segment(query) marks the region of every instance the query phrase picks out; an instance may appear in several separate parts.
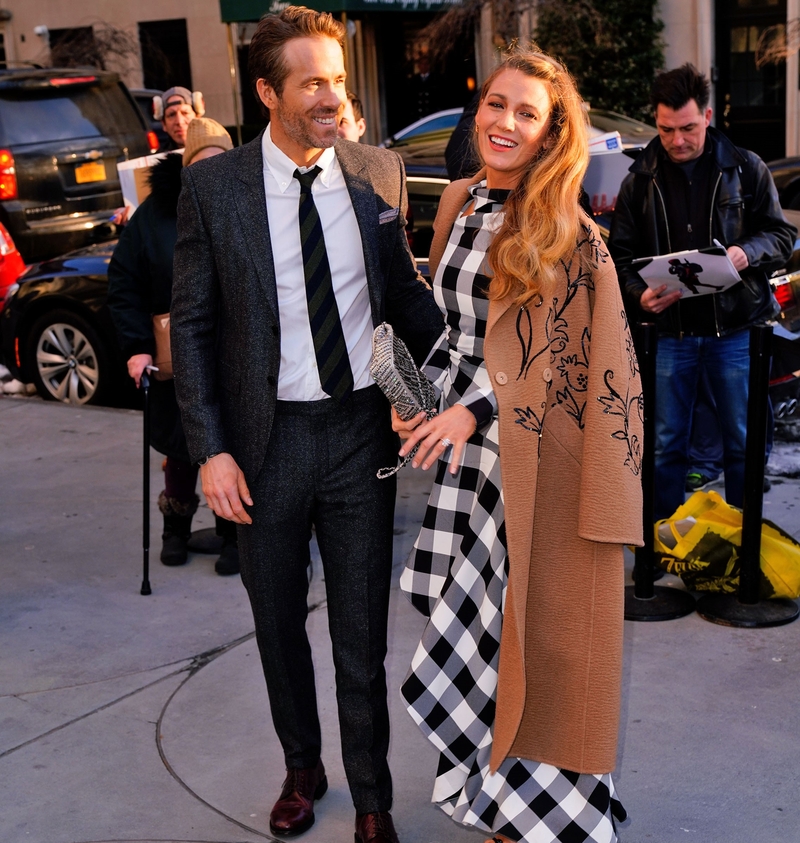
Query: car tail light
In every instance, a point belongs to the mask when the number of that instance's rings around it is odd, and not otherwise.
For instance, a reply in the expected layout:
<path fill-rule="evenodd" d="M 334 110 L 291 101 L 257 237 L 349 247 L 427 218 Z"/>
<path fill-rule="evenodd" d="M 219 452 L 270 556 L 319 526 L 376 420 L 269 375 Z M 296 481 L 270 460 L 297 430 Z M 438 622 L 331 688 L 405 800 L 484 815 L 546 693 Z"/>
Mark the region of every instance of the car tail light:
<path fill-rule="evenodd" d="M 785 311 L 793 306 L 796 301 L 791 282 L 787 282 L 779 285 L 775 288 L 774 293 L 777 300 L 781 307 L 782 311 Z"/>
<path fill-rule="evenodd" d="M 14 158 L 11 152 L 5 149 L 0 149 L 0 200 L 8 200 L 17 198 L 18 192 Z"/>
<path fill-rule="evenodd" d="M 147 138 L 151 153 L 155 153 L 158 151 L 159 145 L 158 137 L 154 131 L 147 131 Z"/>
<path fill-rule="evenodd" d="M 86 84 L 98 81 L 96 76 L 80 76 L 82 77 L 52 78 L 49 80 L 50 84 L 57 87 L 75 84 Z"/>
<path fill-rule="evenodd" d="M 12 238 L 5 227 L 0 222 L 0 255 L 4 256 L 14 252 L 16 248 Z"/>

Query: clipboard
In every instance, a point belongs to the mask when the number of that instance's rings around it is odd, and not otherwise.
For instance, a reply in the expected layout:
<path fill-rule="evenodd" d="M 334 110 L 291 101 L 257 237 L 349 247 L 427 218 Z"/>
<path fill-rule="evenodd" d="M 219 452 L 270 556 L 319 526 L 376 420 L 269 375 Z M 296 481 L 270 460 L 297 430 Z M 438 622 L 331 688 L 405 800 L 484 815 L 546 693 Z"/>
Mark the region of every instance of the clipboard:
<path fill-rule="evenodd" d="M 725 247 L 715 239 L 713 246 L 700 249 L 675 252 L 669 254 L 637 259 L 630 263 L 631 268 L 638 272 L 647 285 L 654 290 L 666 285 L 663 295 L 676 290 L 681 291 L 684 298 L 713 294 L 726 290 L 741 281 L 741 277 L 728 256 Z"/>

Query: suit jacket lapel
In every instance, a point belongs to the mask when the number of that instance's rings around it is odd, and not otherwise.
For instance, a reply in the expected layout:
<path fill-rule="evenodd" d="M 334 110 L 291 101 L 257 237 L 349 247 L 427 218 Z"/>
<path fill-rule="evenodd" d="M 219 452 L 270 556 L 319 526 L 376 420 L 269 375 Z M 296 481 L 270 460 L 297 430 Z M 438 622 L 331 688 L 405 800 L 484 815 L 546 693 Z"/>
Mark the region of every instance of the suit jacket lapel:
<path fill-rule="evenodd" d="M 336 145 L 336 155 L 343 173 L 361 235 L 373 323 L 376 327 L 382 320 L 382 284 L 380 283 L 382 276 L 380 257 L 378 253 L 379 233 L 379 215 L 375 190 L 372 184 L 365 164 L 358 154 L 358 147 L 352 144 L 340 143 Z"/>
<path fill-rule="evenodd" d="M 262 133 L 244 147 L 242 165 L 236 172 L 237 184 L 231 186 L 235 203 L 241 224 L 241 232 L 267 299 L 277 319 L 279 313 L 274 264 L 268 221 L 263 171 Z"/>

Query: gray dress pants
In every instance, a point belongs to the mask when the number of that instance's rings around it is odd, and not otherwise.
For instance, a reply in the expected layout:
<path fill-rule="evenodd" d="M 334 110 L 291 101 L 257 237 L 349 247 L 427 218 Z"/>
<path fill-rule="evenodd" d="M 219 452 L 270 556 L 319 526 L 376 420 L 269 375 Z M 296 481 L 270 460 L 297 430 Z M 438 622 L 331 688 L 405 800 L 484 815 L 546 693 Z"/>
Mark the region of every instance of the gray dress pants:
<path fill-rule="evenodd" d="M 396 463 L 399 444 L 390 427 L 390 408 L 376 386 L 356 391 L 348 402 L 340 405 L 332 399 L 312 402 L 278 402 L 265 463 L 251 488 L 253 525 L 238 528 L 242 578 L 250 599 L 274 726 L 283 748 L 287 768 L 315 767 L 322 751 L 312 656 L 306 632 L 309 544 L 313 524 L 323 561 L 344 767 L 357 814 L 390 810 L 393 795 L 388 764 L 389 724 L 384 666 L 392 556 L 392 533 L 396 479 L 377 480 L 377 469 Z"/>

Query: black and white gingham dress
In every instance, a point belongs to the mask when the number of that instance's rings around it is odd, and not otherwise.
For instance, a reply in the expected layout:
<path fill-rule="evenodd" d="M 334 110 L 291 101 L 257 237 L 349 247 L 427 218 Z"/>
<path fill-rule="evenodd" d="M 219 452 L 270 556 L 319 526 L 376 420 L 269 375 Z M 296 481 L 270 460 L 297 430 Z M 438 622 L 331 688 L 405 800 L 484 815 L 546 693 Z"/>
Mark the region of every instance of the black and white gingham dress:
<path fill-rule="evenodd" d="M 488 312 L 486 254 L 493 234 L 502 223 L 502 205 L 509 192 L 473 187 L 474 214 L 457 219 L 434 283 L 435 298 L 446 316 L 450 331 L 426 363 L 425 371 L 441 391 L 443 408 L 460 402 L 475 411 L 481 431 L 468 442 L 460 472 L 454 477 L 447 470 L 447 462 L 440 460 L 422 528 L 401 579 L 401 587 L 419 610 L 430 617 L 401 691 L 410 714 L 441 754 L 432 800 L 458 822 L 527 843 L 615 843 L 614 817 L 622 821 L 626 813 L 617 799 L 611 775 L 578 774 L 527 759 L 507 758 L 494 775 L 489 769 L 497 683 L 497 671 L 507 568 L 496 405 L 482 354 Z"/>

